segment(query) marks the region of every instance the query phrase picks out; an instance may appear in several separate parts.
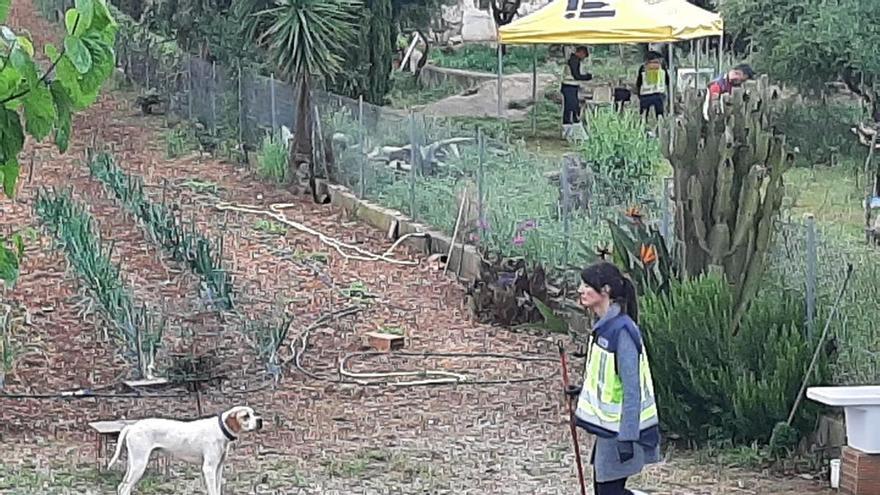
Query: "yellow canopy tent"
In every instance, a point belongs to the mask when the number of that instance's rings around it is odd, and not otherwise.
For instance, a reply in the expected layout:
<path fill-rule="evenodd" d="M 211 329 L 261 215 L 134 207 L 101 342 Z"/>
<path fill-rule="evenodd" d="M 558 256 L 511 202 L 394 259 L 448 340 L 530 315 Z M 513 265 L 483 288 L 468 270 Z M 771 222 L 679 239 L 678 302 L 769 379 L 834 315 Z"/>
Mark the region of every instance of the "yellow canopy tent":
<path fill-rule="evenodd" d="M 673 42 L 716 36 L 720 38 L 718 53 L 718 71 L 721 71 L 721 47 L 723 43 L 723 21 L 720 15 L 700 8 L 684 0 L 554 0 L 546 6 L 499 29 L 498 92 L 498 114 L 503 116 L 501 86 L 502 64 L 500 46 L 504 44 L 580 44 L 585 45 L 604 44 L 670 42 L 669 69 L 674 75 Z M 537 75 L 533 66 L 533 79 Z"/>
<path fill-rule="evenodd" d="M 723 32 L 723 21 L 719 15 L 702 9 L 684 0 L 608 0 L 600 1 L 578 0 L 555 0 L 539 10 L 500 28 L 499 41 L 503 44 L 601 44 L 671 42 L 714 36 L 721 36 Z"/>

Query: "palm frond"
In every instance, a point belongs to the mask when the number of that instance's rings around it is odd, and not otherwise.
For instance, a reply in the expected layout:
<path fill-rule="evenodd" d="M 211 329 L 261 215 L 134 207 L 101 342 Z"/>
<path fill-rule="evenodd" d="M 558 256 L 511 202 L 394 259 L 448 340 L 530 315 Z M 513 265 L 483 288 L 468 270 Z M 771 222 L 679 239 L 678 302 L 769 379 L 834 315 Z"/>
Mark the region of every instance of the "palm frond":
<path fill-rule="evenodd" d="M 357 15 L 363 5 L 358 1 L 346 0 L 276 0 L 276 7 L 256 12 L 252 34 L 263 21 L 257 19 L 269 19 L 268 27 L 257 39 L 259 43 L 266 46 L 280 73 L 292 80 L 303 74 L 331 79 L 342 70 L 345 50 L 358 49 L 352 45 L 357 33 Z"/>

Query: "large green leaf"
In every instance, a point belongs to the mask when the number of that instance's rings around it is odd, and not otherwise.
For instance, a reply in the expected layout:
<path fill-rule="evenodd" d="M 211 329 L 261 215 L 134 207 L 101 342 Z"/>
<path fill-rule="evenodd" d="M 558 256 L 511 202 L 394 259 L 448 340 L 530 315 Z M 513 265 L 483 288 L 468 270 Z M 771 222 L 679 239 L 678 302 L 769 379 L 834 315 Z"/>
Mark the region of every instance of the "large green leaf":
<path fill-rule="evenodd" d="M 59 81 L 54 81 L 51 85 L 51 92 L 55 107 L 57 119 L 55 126 L 55 143 L 58 147 L 59 151 L 63 154 L 67 150 L 71 133 L 71 115 L 73 104 L 66 90 Z"/>
<path fill-rule="evenodd" d="M 93 16 L 91 24 L 91 29 L 94 31 L 107 31 L 108 28 L 112 28 L 114 33 L 117 24 L 112 17 L 105 0 L 93 0 Z"/>
<path fill-rule="evenodd" d="M 34 53 L 34 48 L 31 40 L 24 36 L 18 36 L 17 38 L 18 46 L 26 52 L 28 56 L 33 57 Z"/>
<path fill-rule="evenodd" d="M 0 0 L 0 24 L 5 22 L 9 12 L 11 4 L 11 0 Z"/>
<path fill-rule="evenodd" d="M 91 26 L 94 12 L 94 5 L 92 0 L 75 0 L 75 7 L 80 16 L 76 31 L 76 35 L 83 33 Z"/>
<path fill-rule="evenodd" d="M 74 36 L 67 35 L 64 40 L 65 54 L 80 74 L 85 74 L 92 68 L 92 59 L 91 54 L 81 39 Z"/>
<path fill-rule="evenodd" d="M 81 86 L 84 92 L 91 94 L 92 92 L 96 96 L 104 82 L 110 75 L 115 65 L 115 55 L 113 51 L 112 46 L 105 41 L 100 33 L 91 33 L 82 39 L 82 40 L 91 55 L 92 61 L 92 69 L 81 78 Z"/>
<path fill-rule="evenodd" d="M 2 188 L 5 195 L 10 198 L 14 196 L 15 188 L 19 175 L 19 165 L 15 156 L 7 159 L 6 163 L 0 165 L 0 181 L 2 181 Z"/>
<path fill-rule="evenodd" d="M 0 159 L 5 161 L 12 157 L 16 157 L 23 147 L 24 141 L 24 134 L 21 125 L 18 113 L 5 108 L 0 108 Z"/>
<path fill-rule="evenodd" d="M 81 18 L 80 13 L 76 9 L 72 8 L 66 11 L 65 16 L 65 26 L 68 34 L 71 35 L 77 34 L 74 29 L 75 28 L 78 33 L 82 33 L 79 27 L 79 22 Z"/>
<path fill-rule="evenodd" d="M 21 47 L 17 47 L 11 51 L 9 59 L 10 65 L 18 71 L 21 76 L 29 86 L 35 84 L 39 78 L 37 67 L 32 58 Z"/>
<path fill-rule="evenodd" d="M 56 119 L 55 107 L 52 96 L 48 88 L 43 83 L 39 83 L 26 95 L 23 98 L 26 125 L 25 129 L 27 133 L 32 135 L 36 140 L 42 140 L 51 132 Z"/>
<path fill-rule="evenodd" d="M 81 75 L 76 69 L 67 57 L 62 57 L 56 67 L 56 79 L 67 91 L 73 104 L 74 110 L 80 110 L 88 106 L 89 102 L 89 98 L 84 93 L 80 81 Z"/>
<path fill-rule="evenodd" d="M 49 59 L 53 63 L 57 60 L 60 55 L 57 48 L 54 44 L 50 43 L 46 43 L 44 46 L 44 52 Z"/>
<path fill-rule="evenodd" d="M 21 78 L 21 74 L 16 69 L 10 65 L 6 65 L 0 72 L 0 101 L 12 95 L 18 91 Z"/>

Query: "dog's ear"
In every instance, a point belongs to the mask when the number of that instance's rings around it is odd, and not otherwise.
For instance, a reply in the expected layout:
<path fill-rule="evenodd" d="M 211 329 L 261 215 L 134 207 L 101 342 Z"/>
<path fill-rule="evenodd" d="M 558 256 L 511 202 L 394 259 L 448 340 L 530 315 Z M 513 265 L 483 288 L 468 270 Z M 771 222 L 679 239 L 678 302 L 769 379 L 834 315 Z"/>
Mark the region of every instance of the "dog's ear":
<path fill-rule="evenodd" d="M 227 415 L 224 421 L 226 426 L 232 433 L 237 435 L 243 430 L 243 426 L 239 417 L 241 411 L 236 411 Z"/>

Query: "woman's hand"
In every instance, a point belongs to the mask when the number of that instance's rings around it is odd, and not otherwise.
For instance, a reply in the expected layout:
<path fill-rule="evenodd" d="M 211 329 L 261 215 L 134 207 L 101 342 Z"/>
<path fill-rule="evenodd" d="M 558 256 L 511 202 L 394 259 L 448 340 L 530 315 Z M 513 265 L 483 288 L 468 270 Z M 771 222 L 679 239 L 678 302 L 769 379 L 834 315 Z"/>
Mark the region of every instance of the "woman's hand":
<path fill-rule="evenodd" d="M 621 463 L 625 463 L 634 457 L 634 449 L 633 442 L 629 441 L 618 441 L 617 444 L 618 455 Z"/>

